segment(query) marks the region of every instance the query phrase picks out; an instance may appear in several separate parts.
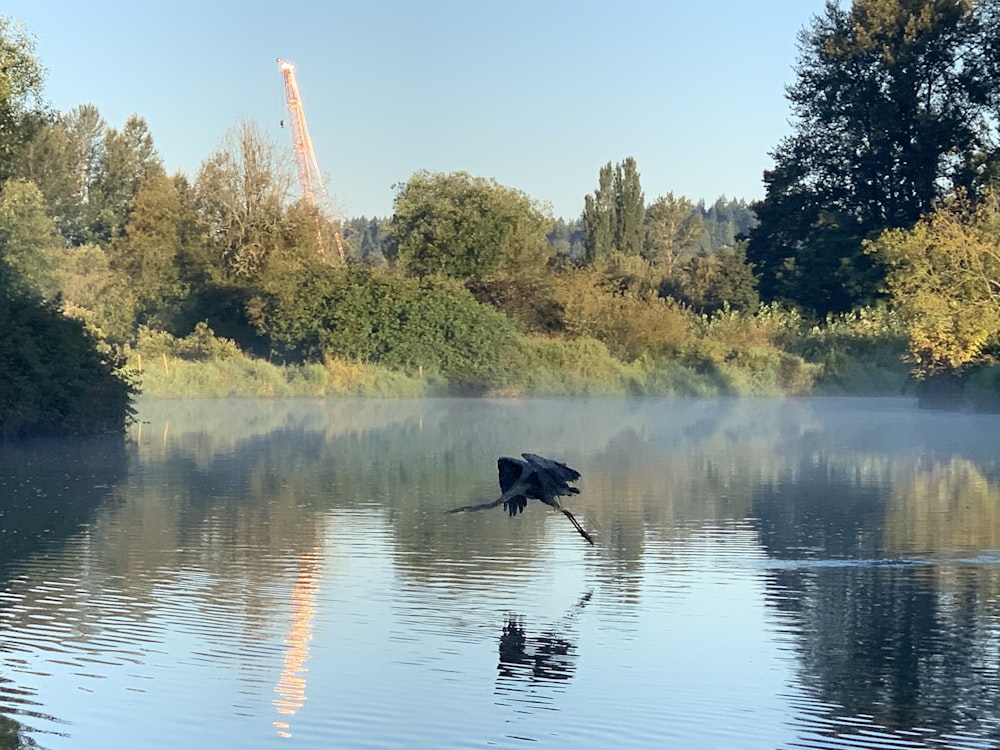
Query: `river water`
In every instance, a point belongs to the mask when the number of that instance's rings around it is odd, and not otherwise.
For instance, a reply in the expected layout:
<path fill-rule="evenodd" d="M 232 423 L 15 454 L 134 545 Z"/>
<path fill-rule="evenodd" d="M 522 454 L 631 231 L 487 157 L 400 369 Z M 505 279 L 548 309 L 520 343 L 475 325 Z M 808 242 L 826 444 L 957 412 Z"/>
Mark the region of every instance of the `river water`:
<path fill-rule="evenodd" d="M 919 411 L 909 400 L 427 400 L 408 401 L 143 401 L 127 442 L 41 443 L 0 450 L 0 748 L 334 748 L 996 748 L 1000 740 L 1000 418 Z M 528 451 L 560 459 L 581 471 L 580 494 L 565 502 L 597 541 L 591 548 L 562 515 L 535 501 L 516 519 L 498 509 L 449 516 L 448 509 L 497 497 L 496 458 Z"/>

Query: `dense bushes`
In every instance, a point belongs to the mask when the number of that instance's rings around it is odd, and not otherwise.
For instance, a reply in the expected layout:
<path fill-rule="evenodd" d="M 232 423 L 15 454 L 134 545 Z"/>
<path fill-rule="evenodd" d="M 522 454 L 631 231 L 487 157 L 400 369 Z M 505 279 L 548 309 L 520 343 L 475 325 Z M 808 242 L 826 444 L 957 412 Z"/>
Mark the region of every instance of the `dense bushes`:
<path fill-rule="evenodd" d="M 552 294 L 561 308 L 563 332 L 570 337 L 590 337 L 604 342 L 615 357 L 628 361 L 643 357 L 676 356 L 690 341 L 692 315 L 672 300 L 658 297 L 655 284 L 647 277 L 644 263 L 638 258 L 620 257 L 585 268 L 560 274 Z"/>
<path fill-rule="evenodd" d="M 683 347 L 669 355 L 640 354 L 626 359 L 615 354 L 606 342 L 589 335 L 524 335 L 510 331 L 511 322 L 501 322 L 503 336 L 498 348 L 483 324 L 472 328 L 480 333 L 463 340 L 486 341 L 486 351 L 474 352 L 445 344 L 443 331 L 462 332 L 447 323 L 458 313 L 441 314 L 439 299 L 427 309 L 439 311 L 436 318 L 421 309 L 421 291 L 430 297 L 426 285 L 419 285 L 401 321 L 384 320 L 399 331 L 412 325 L 427 349 L 412 341 L 398 349 L 389 348 L 383 362 L 336 355 L 331 351 L 303 361 L 274 364 L 239 353 L 231 342 L 214 336 L 205 325 L 184 339 L 152 333 L 142 336 L 130 360 L 141 372 L 143 392 L 157 396 L 417 396 L 471 393 L 501 395 L 600 395 L 757 396 L 856 393 L 888 395 L 905 393 L 909 380 L 900 356 L 905 345 L 894 316 L 883 310 L 869 310 L 829 319 L 821 325 L 811 324 L 796 313 L 767 305 L 754 314 L 723 310 L 705 317 L 676 308 Z M 470 308 L 488 322 L 497 318 L 475 306 Z M 425 353 L 435 366 L 411 363 Z M 461 294 L 449 301 L 469 305 L 469 299 Z M 455 359 L 435 356 L 437 347 L 447 355 L 450 348 Z M 328 332 L 316 331 L 317 341 L 326 341 Z M 508 345 L 512 356 L 499 357 Z M 375 336 L 391 342 L 392 334 Z"/>
<path fill-rule="evenodd" d="M 427 371 L 439 374 L 459 390 L 472 392 L 506 388 L 524 376 L 527 364 L 527 350 L 511 319 L 492 307 L 478 303 L 460 283 L 442 280 L 403 278 L 376 274 L 358 267 L 348 269 L 324 267 L 290 271 L 274 277 L 251 303 L 251 317 L 262 334 L 268 337 L 275 352 L 289 359 L 315 361 L 328 357 L 381 365 L 413 374 Z"/>
<path fill-rule="evenodd" d="M 821 367 L 815 388 L 821 392 L 832 394 L 873 395 L 900 393 L 906 391 L 910 384 L 910 376 L 903 359 L 907 343 L 906 329 L 900 314 L 883 306 L 868 308 L 860 308 L 850 313 L 828 316 L 822 325 L 802 325 L 798 331 L 786 331 L 779 340 L 784 348 Z"/>
<path fill-rule="evenodd" d="M 129 380 L 119 372 L 117 359 L 99 351 L 97 343 L 81 322 L 64 317 L 53 304 L 44 304 L 28 297 L 0 292 L 0 373 L 0 433 L 5 437 L 67 433 L 82 435 L 122 431 L 133 413 L 130 403 L 133 388 Z"/>
<path fill-rule="evenodd" d="M 529 274 L 497 274 L 485 279 L 479 278 L 466 280 L 465 286 L 479 302 L 495 308 L 511 318 L 524 333 L 554 334 L 564 331 L 563 307 L 554 296 L 555 277 Z"/>

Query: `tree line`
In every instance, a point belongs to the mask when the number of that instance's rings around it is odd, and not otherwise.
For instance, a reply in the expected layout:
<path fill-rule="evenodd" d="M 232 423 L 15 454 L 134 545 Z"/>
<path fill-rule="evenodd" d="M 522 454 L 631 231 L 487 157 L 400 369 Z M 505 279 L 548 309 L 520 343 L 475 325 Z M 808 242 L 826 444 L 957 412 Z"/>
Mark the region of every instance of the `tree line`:
<path fill-rule="evenodd" d="M 134 114 L 120 126 L 108 124 L 92 104 L 57 113 L 42 105 L 43 74 L 30 36 L 11 18 L 0 19 L 0 50 L 7 62 L 0 74 L 0 234 L 5 299 L 61 313 L 103 354 L 100 367 L 131 389 L 121 365 L 155 337 L 222 337 L 246 354 L 294 365 L 340 359 L 434 372 L 465 392 L 512 389 L 537 362 L 539 342 L 597 340 L 620 360 L 672 357 L 701 370 L 754 358 L 733 341 L 723 347 L 692 344 L 720 316 L 745 316 L 745 326 L 769 327 L 779 307 L 807 328 L 870 309 L 890 309 L 907 337 L 907 358 L 916 376 L 961 375 L 990 362 L 998 340 L 995 261 L 999 238 L 995 192 L 1000 178 L 1000 141 L 995 113 L 1000 102 L 1000 9 L 994 0 L 855 0 L 848 9 L 831 0 L 800 34 L 800 55 L 788 94 L 793 110 L 793 132 L 776 146 L 763 200 L 752 203 L 722 197 L 710 206 L 670 193 L 647 200 L 634 158 L 601 166 L 579 217 L 559 219 L 523 191 L 466 173 L 417 172 L 396 189 L 392 216 L 336 221 L 294 195 L 294 161 L 253 122 L 238 122 L 192 176 L 167 173 L 144 119 Z M 767 343 L 805 361 L 816 353 L 798 349 L 786 333 L 769 335 Z M 234 347 L 198 345 L 185 348 L 188 357 L 231 352 Z M 347 263 L 330 250 L 337 232 L 347 240 Z M 12 390 L 6 400 L 11 414 L 22 397 Z"/>

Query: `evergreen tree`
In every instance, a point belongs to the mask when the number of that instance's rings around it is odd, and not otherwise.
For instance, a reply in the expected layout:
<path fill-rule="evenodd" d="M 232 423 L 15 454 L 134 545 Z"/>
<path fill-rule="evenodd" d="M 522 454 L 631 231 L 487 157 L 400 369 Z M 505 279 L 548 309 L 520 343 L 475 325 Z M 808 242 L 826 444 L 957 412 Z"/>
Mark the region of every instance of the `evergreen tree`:
<path fill-rule="evenodd" d="M 382 218 L 361 216 L 350 219 L 343 224 L 343 239 L 351 249 L 350 255 L 357 258 L 367 265 L 378 266 L 386 262 L 386 245 L 388 241 L 388 221 Z"/>
<path fill-rule="evenodd" d="M 174 182 L 163 173 L 155 173 L 142 182 L 136 194 L 122 235 L 114 242 L 111 255 L 112 267 L 127 277 L 136 301 L 137 324 L 162 328 L 168 323 L 183 295 L 179 277 L 177 261 L 180 251 L 180 227 L 181 201 Z"/>
<path fill-rule="evenodd" d="M 79 186 L 68 168 L 71 143 L 68 135 L 60 120 L 42 126 L 24 150 L 16 171 L 20 176 L 36 185 L 44 197 L 47 212 L 53 219 L 59 231 L 68 243 L 79 244 L 83 235 L 82 204 Z"/>
<path fill-rule="evenodd" d="M 721 195 L 711 206 L 706 209 L 704 201 L 700 201 L 696 209 L 702 217 L 702 235 L 700 239 L 700 246 L 702 250 L 713 251 L 725 248 L 732 248 L 740 238 L 746 237 L 757 224 L 756 216 L 745 200 L 729 199 Z"/>
<path fill-rule="evenodd" d="M 22 176 L 35 182 L 44 195 L 50 213 L 67 243 L 73 247 L 92 241 L 106 248 L 121 234 L 140 184 L 153 173 L 163 171 L 145 120 L 137 115 L 131 115 L 120 130 L 109 127 L 94 105 L 82 105 L 60 116 L 37 131 L 20 158 L 19 170 Z"/>
<path fill-rule="evenodd" d="M 90 240 L 105 246 L 122 233 L 132 203 L 143 181 L 155 173 L 162 174 L 163 168 L 144 119 L 133 114 L 126 121 L 121 130 L 113 128 L 107 129 L 104 136 L 103 157 L 100 162 L 96 178 L 88 192 L 88 202 L 92 219 L 90 230 Z"/>
<path fill-rule="evenodd" d="M 360 243 L 360 258 L 367 263 L 377 265 L 385 261 L 383 249 L 386 239 L 386 231 L 384 219 L 373 218 L 365 224 Z"/>
<path fill-rule="evenodd" d="M 554 223 L 547 237 L 554 254 L 557 258 L 568 259 L 574 261 L 578 261 L 584 257 L 584 235 L 582 218 L 571 221 L 559 218 Z"/>

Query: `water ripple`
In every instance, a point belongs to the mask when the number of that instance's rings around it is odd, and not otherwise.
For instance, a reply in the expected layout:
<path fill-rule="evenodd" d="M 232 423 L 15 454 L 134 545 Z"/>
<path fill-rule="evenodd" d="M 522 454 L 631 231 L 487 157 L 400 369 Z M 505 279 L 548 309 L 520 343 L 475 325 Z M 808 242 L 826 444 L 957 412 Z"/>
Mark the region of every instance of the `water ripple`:
<path fill-rule="evenodd" d="M 305 747 L 600 747 L 879 748 L 979 748 L 998 736 L 1000 539 L 997 534 L 996 423 L 980 419 L 973 452 L 941 439 L 943 418 L 904 414 L 906 451 L 888 444 L 879 428 L 902 408 L 867 404 L 848 418 L 841 403 L 826 416 L 809 402 L 777 403 L 548 403 L 558 418 L 539 420 L 540 404 L 432 401 L 366 406 L 258 404 L 235 420 L 229 404 L 165 405 L 155 417 L 172 425 L 144 429 L 125 478 L 101 491 L 95 511 L 49 545 L 20 544 L 0 577 L 0 711 L 21 725 L 22 738 L 47 748 L 156 745 L 258 749 L 293 744 Z M 514 520 L 501 513 L 449 517 L 443 510 L 495 491 L 492 459 L 511 444 L 547 447 L 586 471 L 572 508 L 596 535 L 597 545 L 586 545 L 560 515 L 537 504 Z M 176 420 L 198 411 L 197 427 L 187 429 Z"/>

